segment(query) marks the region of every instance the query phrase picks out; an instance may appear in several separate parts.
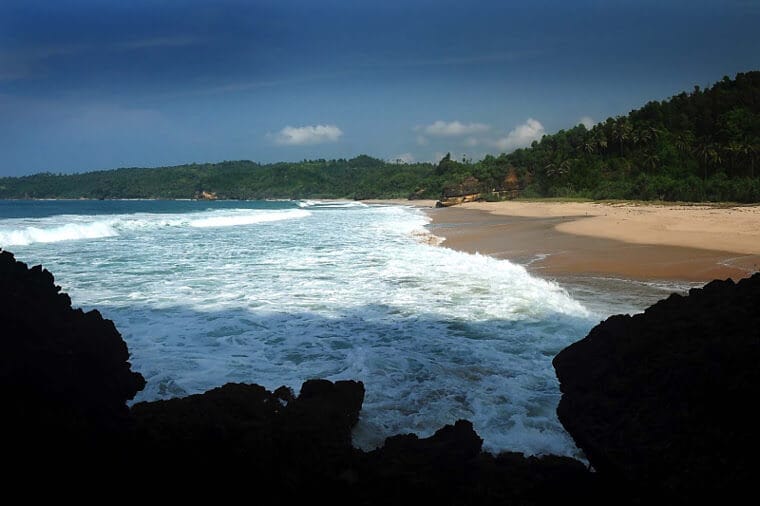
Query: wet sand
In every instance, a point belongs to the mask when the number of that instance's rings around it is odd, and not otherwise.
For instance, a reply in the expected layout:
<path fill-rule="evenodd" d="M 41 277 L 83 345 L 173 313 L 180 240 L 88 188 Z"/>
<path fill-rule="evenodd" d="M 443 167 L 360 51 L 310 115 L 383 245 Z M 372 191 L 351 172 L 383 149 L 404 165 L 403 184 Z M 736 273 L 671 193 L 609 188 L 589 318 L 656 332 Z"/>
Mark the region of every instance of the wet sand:
<path fill-rule="evenodd" d="M 437 200 L 423 199 L 418 200 L 398 199 L 365 199 L 360 201 L 365 204 L 376 205 L 397 205 L 410 206 L 418 208 L 435 208 Z"/>
<path fill-rule="evenodd" d="M 745 277 L 760 269 L 760 208 L 748 208 L 730 211 L 716 208 L 687 208 L 685 213 L 682 206 L 638 206 L 541 202 L 535 203 L 519 202 L 517 206 L 501 205 L 511 203 L 476 203 L 458 207 L 426 210 L 433 220 L 430 227 L 432 233 L 445 239 L 442 246 L 472 253 L 476 252 L 510 260 L 526 266 L 529 270 L 543 277 L 575 278 L 596 276 L 637 280 L 658 280 L 700 282 L 731 277 L 735 280 Z M 696 248 L 678 244 L 692 244 L 701 238 L 710 248 Z"/>

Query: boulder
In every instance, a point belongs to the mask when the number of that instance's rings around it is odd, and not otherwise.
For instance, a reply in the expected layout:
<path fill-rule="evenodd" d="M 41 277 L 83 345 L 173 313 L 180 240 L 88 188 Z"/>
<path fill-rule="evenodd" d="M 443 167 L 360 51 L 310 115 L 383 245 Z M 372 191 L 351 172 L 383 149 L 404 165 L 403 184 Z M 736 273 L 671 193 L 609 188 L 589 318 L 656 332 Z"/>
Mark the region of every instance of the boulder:
<path fill-rule="evenodd" d="M 750 489 L 758 468 L 756 461 L 760 443 L 752 406 L 760 395 L 760 278 L 760 273 L 736 283 L 730 280 L 712 282 L 700 289 L 692 289 L 686 297 L 675 294 L 634 316 L 620 315 L 611 317 L 594 328 L 587 337 L 560 352 L 553 361 L 560 383 L 562 397 L 557 410 L 560 421 L 585 453 L 599 476 L 620 489 L 624 497 L 653 497 L 679 503 L 710 498 L 723 498 L 742 489 Z"/>
<path fill-rule="evenodd" d="M 341 486 L 343 474 L 351 467 L 354 451 L 351 441 L 351 430 L 358 420 L 364 396 L 364 387 L 362 382 L 311 380 L 304 383 L 298 398 L 288 388 L 280 387 L 272 393 L 259 385 L 230 383 L 203 393 L 180 398 L 134 404 L 132 411 L 137 424 L 133 446 L 135 459 L 144 459 L 153 470 L 202 471 L 207 478 L 244 469 L 249 477 L 244 486 L 259 484 L 296 487 L 300 495 L 310 491 L 323 493 Z"/>

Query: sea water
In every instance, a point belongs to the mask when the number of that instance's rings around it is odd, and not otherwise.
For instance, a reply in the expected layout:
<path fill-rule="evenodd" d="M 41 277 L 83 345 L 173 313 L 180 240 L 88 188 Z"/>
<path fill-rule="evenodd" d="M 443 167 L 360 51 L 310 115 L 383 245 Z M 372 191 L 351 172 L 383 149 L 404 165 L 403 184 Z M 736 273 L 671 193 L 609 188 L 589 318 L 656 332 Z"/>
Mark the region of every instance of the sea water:
<path fill-rule="evenodd" d="M 529 274 L 522 265 L 439 247 L 427 228 L 428 218 L 421 210 L 402 206 L 372 206 L 351 202 L 274 201 L 238 202 L 155 201 L 0 201 L 0 247 L 15 253 L 18 260 L 47 267 L 78 308 L 97 309 L 114 322 L 128 344 L 133 369 L 145 375 L 147 385 L 136 401 L 185 396 L 230 382 L 258 383 L 270 389 L 286 384 L 297 391 L 303 381 L 313 378 L 362 380 L 367 391 L 354 439 L 355 445 L 369 450 L 391 435 L 412 432 L 426 437 L 442 426 L 464 418 L 472 421 L 487 450 L 579 455 L 554 413 L 561 393 L 550 361 L 559 350 L 584 336 L 592 326 L 615 311 L 636 309 L 641 298 L 619 302 L 593 290 L 577 300 L 561 285 Z"/>

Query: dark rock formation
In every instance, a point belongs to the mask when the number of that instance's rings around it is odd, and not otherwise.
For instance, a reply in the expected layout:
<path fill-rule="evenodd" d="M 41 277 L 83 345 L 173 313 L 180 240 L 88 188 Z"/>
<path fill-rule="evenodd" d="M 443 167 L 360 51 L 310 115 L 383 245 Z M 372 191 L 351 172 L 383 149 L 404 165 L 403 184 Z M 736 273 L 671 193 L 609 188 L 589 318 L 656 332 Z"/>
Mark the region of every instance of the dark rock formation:
<path fill-rule="evenodd" d="M 613 316 L 593 329 L 586 338 L 563 350 L 554 360 L 563 395 L 558 408 L 559 418 L 601 477 L 625 487 L 629 497 L 656 497 L 677 502 L 727 496 L 742 489 L 751 489 L 759 467 L 757 463 L 760 440 L 756 417 L 749 415 L 760 396 L 760 277 L 759 273 L 736 284 L 730 280 L 711 282 L 701 289 L 692 289 L 687 297 L 673 295 L 635 316 Z"/>
<path fill-rule="evenodd" d="M 72 309 L 70 298 L 55 285 L 53 275 L 39 266 L 29 269 L 24 263 L 16 261 L 11 253 L 0 251 L 0 347 L 0 401 L 3 407 L 0 419 L 0 436 L 4 453 L 20 451 L 29 454 L 38 451 L 53 453 L 53 448 L 71 447 L 81 451 L 99 448 L 105 450 L 103 445 L 125 431 L 129 424 L 129 412 L 126 402 L 145 386 L 141 375 L 130 370 L 128 348 L 111 321 L 103 319 L 97 310 L 86 312 Z"/>
<path fill-rule="evenodd" d="M 0 321 L 2 325 L 0 364 L 0 399 L 3 403 L 0 431 L 4 462 L 11 465 L 4 482 L 26 483 L 30 475 L 38 483 L 65 482 L 67 492 L 81 494 L 84 489 L 108 485 L 140 497 L 142 491 L 171 493 L 174 500 L 196 499 L 212 492 L 215 498 L 235 495 L 266 503 L 325 502 L 332 504 L 554 504 L 559 501 L 593 503 L 596 480 L 579 461 L 560 457 L 527 458 L 510 452 L 495 456 L 481 451 L 482 442 L 469 422 L 459 421 L 427 438 L 405 435 L 388 438 L 384 447 L 371 452 L 356 450 L 351 443 L 351 430 L 358 421 L 365 390 L 361 382 L 313 380 L 304 383 L 298 396 L 284 386 L 271 392 L 258 385 L 228 384 L 205 393 L 178 399 L 138 403 L 129 410 L 124 403 L 145 385 L 142 376 L 130 370 L 127 348 L 112 323 L 95 311 L 72 310 L 69 297 L 61 293 L 50 273 L 38 267 L 29 269 L 8 253 L 0 253 Z"/>
<path fill-rule="evenodd" d="M 481 451 L 482 441 L 468 421 L 460 420 L 437 431 L 433 436 L 423 439 L 411 434 L 387 438 L 384 446 L 366 455 L 360 470 L 361 499 L 376 498 L 375 504 L 524 504 L 555 504 L 561 500 L 573 503 L 596 504 L 595 480 L 582 463 L 566 457 L 548 456 L 527 458 L 522 454 L 506 452 L 495 456 Z"/>
<path fill-rule="evenodd" d="M 352 464 L 354 451 L 351 442 L 351 430 L 357 421 L 364 397 L 364 388 L 362 382 L 311 380 L 304 383 L 298 398 L 287 388 L 279 388 L 273 393 L 258 385 L 228 384 L 201 394 L 170 400 L 138 403 L 131 409 L 136 421 L 135 458 L 143 457 L 155 469 L 194 470 L 203 469 L 204 473 L 226 474 L 244 469 L 250 477 L 244 484 L 282 485 L 297 486 L 300 492 L 338 488 Z"/>
<path fill-rule="evenodd" d="M 364 393 L 360 382 L 311 380 L 303 384 L 298 398 L 284 386 L 272 393 L 257 385 L 228 384 L 205 393 L 184 398 L 135 404 L 133 408 L 137 429 L 133 447 L 135 459 L 142 459 L 142 467 L 152 474 L 168 469 L 185 476 L 197 474 L 203 477 L 194 490 L 224 481 L 227 492 L 257 489 L 276 490 L 278 501 L 328 499 L 333 504 L 510 504 L 551 504 L 561 497 L 582 498 L 586 503 L 593 502 L 594 478 L 579 461 L 562 457 L 527 458 L 520 454 L 506 453 L 495 457 L 481 451 L 481 440 L 467 420 L 445 427 L 423 440 L 412 434 L 389 437 L 382 448 L 366 453 L 352 447 L 350 431 L 357 421 Z M 245 472 L 245 480 L 229 481 L 227 477 Z"/>

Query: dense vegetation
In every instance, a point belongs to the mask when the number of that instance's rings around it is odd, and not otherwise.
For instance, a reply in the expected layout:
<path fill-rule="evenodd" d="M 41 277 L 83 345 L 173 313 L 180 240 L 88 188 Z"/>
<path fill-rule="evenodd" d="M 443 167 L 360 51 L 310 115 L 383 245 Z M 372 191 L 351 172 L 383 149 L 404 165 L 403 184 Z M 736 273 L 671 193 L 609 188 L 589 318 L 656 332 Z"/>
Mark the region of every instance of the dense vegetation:
<path fill-rule="evenodd" d="M 312 160 L 293 163 L 260 164 L 249 161 L 229 161 L 213 164 L 195 164 L 156 168 L 126 168 L 70 175 L 42 174 L 17 178 L 0 178 L 0 198 L 192 198 L 204 191 L 214 193 L 220 198 L 237 199 L 290 198 L 370 198 L 375 196 L 407 198 L 424 181 L 430 180 L 435 168 L 430 164 L 398 165 L 362 155 L 350 160 Z M 438 189 L 424 190 L 420 193 L 437 196 Z"/>
<path fill-rule="evenodd" d="M 503 165 L 512 166 L 529 194 L 537 196 L 576 196 L 600 199 L 611 198 L 698 201 L 721 201 L 760 202 L 760 167 L 756 167 L 760 153 L 760 71 L 737 74 L 735 81 L 725 77 L 710 89 L 702 90 L 696 85 L 691 93 L 682 93 L 662 102 L 653 101 L 623 117 L 610 118 L 588 130 L 583 125 L 545 137 L 528 148 L 495 158 L 486 158 L 480 164 L 484 169 Z"/>
<path fill-rule="evenodd" d="M 588 129 L 582 125 L 545 136 L 530 147 L 496 157 L 490 155 L 475 163 L 458 162 L 447 156 L 437 164 L 392 164 L 364 155 L 348 160 L 311 160 L 295 163 L 261 164 L 243 161 L 156 168 L 133 168 L 65 175 L 47 173 L 17 178 L 0 178 L 0 198 L 192 198 L 204 191 L 216 193 L 219 198 L 242 199 L 275 198 L 391 198 L 396 197 L 437 198 L 445 191 L 490 191 L 494 189 L 519 189 L 526 197 L 583 197 L 597 199 L 620 199 L 760 202 L 760 109 L 760 71 L 738 74 L 734 80 L 725 77 L 709 89 L 681 93 L 664 102 L 653 101 L 627 115 L 609 119 Z"/>

